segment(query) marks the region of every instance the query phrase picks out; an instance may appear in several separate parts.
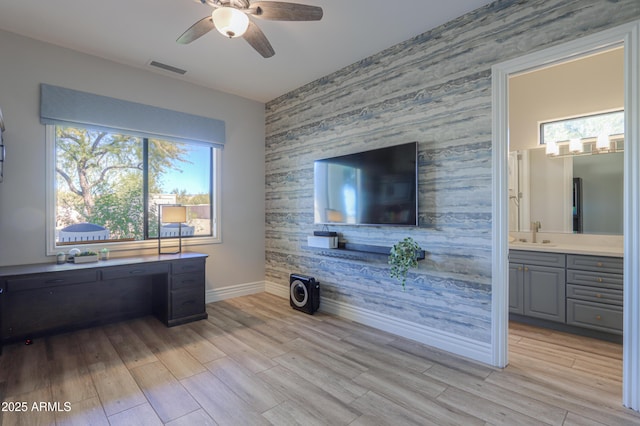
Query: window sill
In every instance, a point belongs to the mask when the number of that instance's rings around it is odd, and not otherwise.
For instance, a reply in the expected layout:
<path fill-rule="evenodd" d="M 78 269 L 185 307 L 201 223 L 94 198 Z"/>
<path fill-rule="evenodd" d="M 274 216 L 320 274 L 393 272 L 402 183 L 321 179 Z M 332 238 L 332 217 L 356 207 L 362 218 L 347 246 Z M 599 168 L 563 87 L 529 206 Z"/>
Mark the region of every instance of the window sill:
<path fill-rule="evenodd" d="M 75 245 L 71 244 L 49 246 L 47 250 L 47 255 L 55 255 L 60 252 L 67 252 L 73 248 L 98 252 L 106 247 L 110 252 L 124 253 L 128 251 L 134 251 L 154 249 L 158 249 L 158 242 L 155 238 L 155 240 L 116 242 L 100 242 L 89 244 L 79 244 Z M 182 247 L 218 244 L 222 242 L 221 238 L 211 237 L 186 237 L 182 239 Z M 162 238 L 163 248 L 175 245 L 177 248 L 178 242 L 178 238 Z"/>

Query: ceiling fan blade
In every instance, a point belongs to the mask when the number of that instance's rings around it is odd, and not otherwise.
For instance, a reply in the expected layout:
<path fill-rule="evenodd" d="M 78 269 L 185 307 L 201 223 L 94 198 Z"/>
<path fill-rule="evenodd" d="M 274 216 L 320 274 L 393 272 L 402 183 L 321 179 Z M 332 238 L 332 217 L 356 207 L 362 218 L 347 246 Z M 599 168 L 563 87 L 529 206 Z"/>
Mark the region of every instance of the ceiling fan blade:
<path fill-rule="evenodd" d="M 275 53 L 270 43 L 260 28 L 252 22 L 250 20 L 248 28 L 242 37 L 259 53 L 265 58 L 272 57 Z"/>
<path fill-rule="evenodd" d="M 209 15 L 194 24 L 181 35 L 177 40 L 178 43 L 183 44 L 188 44 L 202 36 L 215 28 L 215 26 L 210 15 Z"/>
<path fill-rule="evenodd" d="M 320 7 L 301 4 L 273 1 L 258 1 L 252 3 L 249 9 L 253 16 L 269 20 L 292 21 L 315 21 L 320 20 L 323 16 L 323 9 Z"/>

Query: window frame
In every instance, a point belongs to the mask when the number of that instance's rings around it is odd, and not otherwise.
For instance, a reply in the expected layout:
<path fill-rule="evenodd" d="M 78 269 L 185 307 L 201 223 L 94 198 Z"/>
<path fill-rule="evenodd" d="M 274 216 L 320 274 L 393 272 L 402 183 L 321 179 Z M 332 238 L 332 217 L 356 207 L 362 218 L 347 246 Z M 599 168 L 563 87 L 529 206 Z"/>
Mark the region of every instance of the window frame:
<path fill-rule="evenodd" d="M 544 136 L 544 126 L 574 120 L 596 118 L 596 117 L 621 113 L 624 118 L 624 109 L 617 108 L 613 109 L 598 112 L 582 114 L 556 119 L 547 120 L 538 122 L 538 147 L 546 147 L 546 142 Z M 595 139 L 599 135 L 594 135 L 584 136 L 579 139 L 584 140 Z M 568 142 L 570 138 L 560 140 L 554 142 L 561 143 Z M 619 133 L 613 133 L 608 136 L 613 136 L 624 135 Z"/>
<path fill-rule="evenodd" d="M 67 251 L 72 247 L 68 245 L 57 245 L 55 231 L 57 198 L 56 159 L 56 124 L 45 124 L 45 131 L 46 159 L 45 172 L 46 192 L 45 190 L 45 204 L 46 255 L 54 255 L 62 251 Z M 182 239 L 182 245 L 187 247 L 222 243 L 221 228 L 221 183 L 222 147 L 211 144 L 212 152 L 212 170 L 211 195 L 213 204 L 212 211 L 212 236 L 195 236 Z M 154 238 L 145 240 L 131 241 L 89 243 L 78 245 L 87 250 L 98 251 L 105 247 L 114 252 L 122 252 L 149 249 L 158 249 L 158 240 Z M 78 123 L 76 127 L 85 128 L 91 127 Z M 126 134 L 126 130 L 112 129 L 113 132 L 122 132 Z M 194 141 L 194 145 L 202 145 L 202 142 Z M 155 136 L 165 140 L 170 140 L 163 136 Z M 179 143 L 186 143 L 182 139 Z"/>

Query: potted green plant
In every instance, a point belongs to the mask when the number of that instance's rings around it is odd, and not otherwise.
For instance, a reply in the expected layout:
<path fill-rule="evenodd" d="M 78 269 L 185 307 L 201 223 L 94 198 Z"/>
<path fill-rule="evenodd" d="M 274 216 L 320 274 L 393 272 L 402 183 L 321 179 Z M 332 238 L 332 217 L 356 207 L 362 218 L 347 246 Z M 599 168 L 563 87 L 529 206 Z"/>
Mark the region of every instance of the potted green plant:
<path fill-rule="evenodd" d="M 109 250 L 106 248 L 102 248 L 100 252 L 100 260 L 102 260 L 104 261 L 109 259 Z"/>
<path fill-rule="evenodd" d="M 417 252 L 421 250 L 420 246 L 410 237 L 407 237 L 397 243 L 392 247 L 389 255 L 388 262 L 391 265 L 390 276 L 401 280 L 403 291 L 405 290 L 406 274 L 410 268 L 414 268 L 418 266 L 417 259 Z"/>
<path fill-rule="evenodd" d="M 90 251 L 85 251 L 74 256 L 74 263 L 78 264 L 81 263 L 97 262 L 98 258 L 98 254 L 96 252 Z"/>

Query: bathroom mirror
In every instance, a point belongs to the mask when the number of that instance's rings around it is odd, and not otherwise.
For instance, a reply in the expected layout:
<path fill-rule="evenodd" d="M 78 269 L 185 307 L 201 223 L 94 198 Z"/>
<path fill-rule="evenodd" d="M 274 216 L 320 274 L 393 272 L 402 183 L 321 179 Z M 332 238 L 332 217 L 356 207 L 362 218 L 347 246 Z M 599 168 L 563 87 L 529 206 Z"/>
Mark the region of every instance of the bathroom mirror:
<path fill-rule="evenodd" d="M 623 152 L 588 155 L 569 156 L 557 158 L 547 156 L 544 148 L 539 148 L 511 152 L 509 158 L 509 207 L 510 231 L 530 231 L 531 221 L 540 221 L 542 226 L 539 232 L 573 233 L 623 235 Z"/>
<path fill-rule="evenodd" d="M 624 50 L 620 47 L 528 72 L 520 73 L 509 77 L 509 145 L 510 151 L 509 162 L 509 231 L 530 231 L 531 222 L 541 222 L 540 232 L 550 232 L 622 235 L 623 228 L 624 70 Z M 602 136 L 609 135 L 608 141 Z"/>

